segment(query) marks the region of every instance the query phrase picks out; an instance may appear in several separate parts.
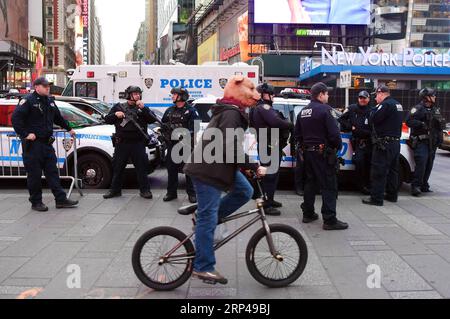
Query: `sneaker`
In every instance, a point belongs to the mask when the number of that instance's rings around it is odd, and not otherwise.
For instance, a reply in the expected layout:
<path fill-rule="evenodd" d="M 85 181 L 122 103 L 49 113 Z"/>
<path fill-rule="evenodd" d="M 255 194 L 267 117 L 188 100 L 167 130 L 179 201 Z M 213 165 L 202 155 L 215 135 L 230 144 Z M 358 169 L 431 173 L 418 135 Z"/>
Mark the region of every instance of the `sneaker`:
<path fill-rule="evenodd" d="M 305 215 L 304 213 L 303 217 L 302 222 L 306 224 L 309 223 L 313 222 L 319 219 L 319 218 L 318 214 L 315 213 L 311 215 Z"/>
<path fill-rule="evenodd" d="M 323 229 L 326 230 L 343 230 L 348 229 L 349 225 L 347 223 L 337 220 L 336 222 L 332 224 L 328 224 L 324 223 L 323 225 Z"/>
<path fill-rule="evenodd" d="M 214 284 L 219 283 L 224 285 L 228 283 L 228 280 L 215 270 L 211 272 L 198 272 L 194 270 L 192 274 L 194 278 L 197 278 L 207 283 Z"/>
<path fill-rule="evenodd" d="M 280 216 L 281 214 L 281 212 L 277 209 L 273 207 L 269 207 L 264 209 L 265 214 L 269 216 Z"/>
<path fill-rule="evenodd" d="M 42 203 L 37 203 L 39 204 L 33 204 L 32 206 L 32 210 L 34 210 L 40 212 L 44 212 L 48 211 L 48 207 Z"/>
<path fill-rule="evenodd" d="M 152 199 L 153 197 L 153 195 L 151 191 L 144 191 L 146 192 L 141 192 L 140 195 L 142 198 L 148 199 Z"/>
<path fill-rule="evenodd" d="M 68 208 L 73 208 L 77 206 L 78 205 L 78 201 L 70 200 L 71 199 L 67 199 L 62 202 L 56 202 L 56 207 L 57 209 Z"/>
<path fill-rule="evenodd" d="M 103 195 L 104 200 L 105 199 L 108 199 L 116 197 L 121 197 L 122 195 L 121 191 L 117 192 L 110 190 L 107 194 Z"/>

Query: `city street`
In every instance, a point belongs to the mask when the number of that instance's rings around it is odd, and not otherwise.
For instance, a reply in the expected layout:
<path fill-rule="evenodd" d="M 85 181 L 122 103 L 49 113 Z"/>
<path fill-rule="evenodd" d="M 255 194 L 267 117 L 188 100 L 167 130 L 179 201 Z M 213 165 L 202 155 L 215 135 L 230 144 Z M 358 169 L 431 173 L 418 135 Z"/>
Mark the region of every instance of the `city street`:
<path fill-rule="evenodd" d="M 1 180 L 0 207 L 0 298 L 182 298 L 294 298 L 450 298 L 450 152 L 438 151 L 431 179 L 433 194 L 419 198 L 410 197 L 408 185 L 404 185 L 397 204 L 386 202 L 384 207 L 365 206 L 361 202 L 362 195 L 349 191 L 341 192 L 338 203 L 338 217 L 351 224 L 347 231 L 327 232 L 323 230 L 321 220 L 307 225 L 301 224 L 300 197 L 282 187 L 276 198 L 283 203 L 282 217 L 269 217 L 270 222 L 288 224 L 299 230 L 307 242 L 309 250 L 308 264 L 301 278 L 288 288 L 269 289 L 256 282 L 248 272 L 245 262 L 245 250 L 249 239 L 261 225 L 254 226 L 217 252 L 217 269 L 229 279 L 229 284 L 212 286 L 192 278 L 183 286 L 171 292 L 156 292 L 146 287 L 136 278 L 131 265 L 131 251 L 138 237 L 151 228 L 162 225 L 170 225 L 189 233 L 192 227 L 190 217 L 178 215 L 176 211 L 179 206 L 187 204 L 187 196 L 180 190 L 178 201 L 163 203 L 166 184 L 166 171 L 159 170 L 151 176 L 154 197 L 151 201 L 140 198 L 135 190 L 127 188 L 121 198 L 103 200 L 101 191 L 86 191 L 78 209 L 56 211 L 52 198 L 46 189 L 45 203 L 51 208 L 47 213 L 31 212 L 26 189 L 6 189 L 7 180 Z M 69 288 L 74 265 L 81 270 L 81 287 Z M 372 287 L 374 268 L 381 271 L 381 287 Z M 320 212 L 320 199 L 316 203 L 316 211 Z M 76 192 L 71 198 L 79 198 Z M 237 226 L 234 221 L 229 228 Z"/>

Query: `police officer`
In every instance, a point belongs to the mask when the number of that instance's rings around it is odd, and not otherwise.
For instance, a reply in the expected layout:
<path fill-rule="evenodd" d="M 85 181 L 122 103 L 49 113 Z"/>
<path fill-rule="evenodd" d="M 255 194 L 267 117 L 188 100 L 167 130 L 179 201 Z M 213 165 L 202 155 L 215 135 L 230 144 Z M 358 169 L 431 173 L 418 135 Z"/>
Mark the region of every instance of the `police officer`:
<path fill-rule="evenodd" d="M 412 108 L 406 118 L 406 125 L 411 128 L 409 143 L 414 151 L 414 158 L 416 166 L 411 186 L 411 194 L 414 196 L 420 196 L 421 193 L 431 192 L 428 182 L 433 166 L 437 147 L 443 142 L 442 130 L 444 129 L 444 122 L 440 110 L 436 105 L 436 95 L 435 90 L 428 88 L 424 88 L 418 93 L 421 100 L 419 104 Z"/>
<path fill-rule="evenodd" d="M 371 130 L 368 122 L 371 109 L 369 105 L 370 99 L 370 94 L 366 91 L 361 91 L 358 95 L 358 102 L 349 106 L 348 109 L 338 120 L 341 125 L 341 130 L 352 132 L 352 136 L 351 140 L 353 151 L 353 161 L 355 165 L 359 190 L 366 195 L 370 195 L 370 165 L 372 152 L 371 137 Z"/>
<path fill-rule="evenodd" d="M 161 122 L 166 125 L 171 133 L 178 128 L 183 128 L 188 129 L 191 134 L 191 147 L 193 146 L 194 132 L 194 121 L 200 118 L 195 108 L 188 104 L 189 94 L 185 88 L 179 87 L 171 89 L 172 99 L 174 105 L 168 108 L 164 114 Z M 168 182 L 167 193 L 163 199 L 165 202 L 171 201 L 177 198 L 178 180 L 178 174 L 182 172 L 184 163 L 176 163 L 172 157 L 172 148 L 178 143 L 183 142 L 180 140 L 170 140 L 168 142 L 166 166 L 168 173 Z M 190 177 L 186 175 L 186 189 L 188 196 L 189 203 L 196 203 L 197 201 L 195 191 Z"/>
<path fill-rule="evenodd" d="M 24 164 L 27 174 L 27 184 L 30 195 L 29 200 L 32 204 L 32 209 L 41 212 L 48 211 L 48 207 L 42 203 L 42 192 L 41 177 L 43 172 L 56 201 L 56 208 L 68 208 L 77 206 L 78 201 L 69 200 L 61 186 L 57 166 L 57 160 L 54 149 L 52 145 L 54 141 L 53 134 L 53 128 L 54 124 L 59 126 L 70 132 L 71 137 L 75 137 L 75 132 L 64 119 L 55 103 L 54 98 L 50 96 L 50 89 L 49 82 L 43 77 L 35 80 L 34 85 L 35 92 L 26 96 L 19 102 L 12 116 L 12 123 L 15 131 L 22 140 L 23 158 Z"/>
<path fill-rule="evenodd" d="M 369 120 L 369 124 L 372 129 L 372 143 L 371 182 L 371 195 L 369 199 L 363 199 L 364 204 L 379 206 L 383 206 L 383 199 L 392 202 L 396 202 L 398 195 L 398 178 L 400 147 L 400 140 L 402 128 L 402 113 L 403 109 L 401 104 L 390 96 L 390 92 L 388 87 L 381 85 L 375 90 L 377 106 L 372 111 Z M 386 190 L 386 197 L 384 195 Z"/>
<path fill-rule="evenodd" d="M 332 108 L 328 105 L 329 93 L 328 87 L 323 82 L 319 82 L 311 87 L 312 102 L 299 112 L 296 123 L 295 132 L 296 139 L 300 146 L 303 152 L 304 162 L 304 168 L 306 176 L 304 191 L 304 202 L 301 206 L 303 211 L 303 223 L 309 223 L 317 220 L 319 216 L 314 212 L 314 205 L 317 188 L 319 188 L 322 194 L 322 207 L 321 211 L 324 221 L 323 230 L 340 230 L 348 228 L 348 224 L 336 219 L 337 181 L 336 171 L 338 163 L 337 152 L 342 146 L 342 141 L 339 128 L 337 122 L 332 115 Z"/>
<path fill-rule="evenodd" d="M 275 94 L 274 87 L 266 83 L 257 86 L 257 90 L 261 95 L 261 99 L 250 113 L 250 126 L 256 130 L 261 165 L 268 168 L 272 167 L 265 176 L 262 181 L 263 190 L 267 200 L 265 210 L 267 215 L 279 216 L 281 213 L 277 208 L 282 207 L 282 204 L 274 200 L 274 196 L 278 182 L 279 174 L 279 168 L 282 155 L 281 151 L 287 144 L 290 132 L 293 128 L 293 124 L 284 118 L 282 114 L 273 108 L 273 98 Z M 280 138 L 276 141 L 272 141 L 272 129 L 278 129 Z M 277 163 L 271 163 L 271 158 L 276 158 Z M 265 160 L 260 155 L 264 154 L 269 157 Z M 268 134 L 264 134 L 260 129 L 266 129 Z M 266 141 L 262 142 L 264 138 Z"/>
<path fill-rule="evenodd" d="M 123 173 L 130 158 L 135 168 L 140 190 L 140 196 L 147 199 L 152 199 L 152 195 L 148 178 L 148 157 L 146 153 L 146 145 L 148 137 L 147 128 L 148 124 L 156 122 L 156 117 L 149 109 L 145 107 L 142 101 L 142 90 L 136 86 L 131 86 L 126 89 L 126 98 L 127 102 L 114 105 L 105 119 L 105 123 L 115 125 L 116 132 L 112 137 L 115 148 L 113 159 L 113 176 L 110 191 L 102 197 L 106 199 L 121 196 Z"/>

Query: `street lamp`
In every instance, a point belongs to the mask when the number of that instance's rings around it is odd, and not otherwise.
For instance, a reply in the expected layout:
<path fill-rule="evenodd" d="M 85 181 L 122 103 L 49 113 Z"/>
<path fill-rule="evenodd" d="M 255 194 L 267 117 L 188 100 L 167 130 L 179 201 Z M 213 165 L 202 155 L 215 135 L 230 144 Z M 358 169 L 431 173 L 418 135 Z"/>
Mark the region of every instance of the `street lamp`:
<path fill-rule="evenodd" d="M 314 44 L 314 48 L 317 48 L 318 47 L 317 44 L 326 44 L 334 46 L 338 46 L 341 47 L 342 51 L 345 51 L 343 45 L 339 43 L 326 42 L 316 41 Z"/>

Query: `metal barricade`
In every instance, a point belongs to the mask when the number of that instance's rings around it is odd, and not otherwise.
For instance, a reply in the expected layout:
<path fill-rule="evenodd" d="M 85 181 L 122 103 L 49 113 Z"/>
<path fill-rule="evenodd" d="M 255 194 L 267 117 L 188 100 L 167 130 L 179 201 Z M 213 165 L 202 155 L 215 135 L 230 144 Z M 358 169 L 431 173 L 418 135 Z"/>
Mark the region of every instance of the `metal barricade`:
<path fill-rule="evenodd" d="M 81 196 L 83 196 L 82 188 L 82 180 L 78 178 L 78 168 L 77 139 L 71 137 L 69 133 L 65 131 L 55 131 L 54 133 L 55 141 L 53 145 L 56 154 L 58 171 L 60 179 L 70 180 L 71 182 L 69 190 L 67 194 L 68 199 L 72 195 L 73 189 L 76 188 Z M 23 161 L 22 141 L 13 130 L 0 129 L 0 179 L 26 179 L 27 177 Z M 69 157 L 73 156 L 73 177 L 70 173 L 70 166 Z M 73 152 L 69 153 L 72 148 L 73 148 Z"/>

